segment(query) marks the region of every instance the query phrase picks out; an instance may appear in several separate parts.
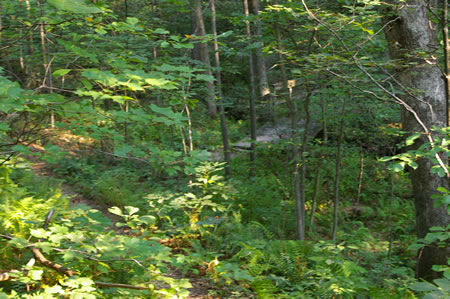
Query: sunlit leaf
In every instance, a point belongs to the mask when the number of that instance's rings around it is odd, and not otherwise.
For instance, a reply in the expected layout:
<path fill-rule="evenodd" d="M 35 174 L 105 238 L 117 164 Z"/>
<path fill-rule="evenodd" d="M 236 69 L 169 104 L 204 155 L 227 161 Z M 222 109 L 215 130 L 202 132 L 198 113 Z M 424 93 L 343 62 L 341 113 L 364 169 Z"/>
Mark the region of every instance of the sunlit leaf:
<path fill-rule="evenodd" d="M 70 69 L 60 69 L 55 71 L 54 70 L 53 75 L 55 78 L 63 76 L 67 74 L 72 70 Z"/>
<path fill-rule="evenodd" d="M 406 146 L 410 146 L 411 145 L 415 143 L 413 142 L 421 136 L 421 134 L 420 133 L 416 133 L 412 135 L 407 138 L 405 142 Z"/>

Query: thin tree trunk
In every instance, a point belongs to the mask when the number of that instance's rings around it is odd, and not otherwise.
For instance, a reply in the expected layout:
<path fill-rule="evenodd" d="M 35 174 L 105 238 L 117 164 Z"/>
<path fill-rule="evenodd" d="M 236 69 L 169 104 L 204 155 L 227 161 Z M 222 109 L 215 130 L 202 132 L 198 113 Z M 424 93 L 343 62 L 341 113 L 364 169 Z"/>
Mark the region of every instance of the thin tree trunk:
<path fill-rule="evenodd" d="M 448 29 L 449 24 L 448 23 L 448 0 L 443 0 L 443 9 L 442 24 L 443 38 L 444 48 L 443 46 L 444 54 L 444 69 L 446 88 L 446 92 L 447 114 L 447 124 L 450 124 L 450 115 L 449 111 L 450 107 L 450 56 L 449 58 L 450 52 L 450 43 Z"/>
<path fill-rule="evenodd" d="M 297 225 L 298 238 L 303 241 L 305 237 L 305 214 L 306 192 L 306 156 L 305 156 L 308 144 L 308 136 L 311 119 L 310 112 L 310 99 L 312 93 L 309 86 L 308 80 L 305 76 L 305 84 L 306 96 L 304 102 L 305 119 L 304 132 L 303 132 L 301 148 L 299 153 L 300 173 L 300 181 L 299 185 L 300 189 L 300 198 L 296 201 Z M 316 32 L 315 29 L 312 33 L 309 43 L 307 54 L 308 56 L 310 53 Z"/>
<path fill-rule="evenodd" d="M 358 177 L 358 188 L 357 193 L 356 204 L 358 207 L 360 203 L 360 199 L 362 191 L 362 185 L 364 173 L 364 158 L 362 146 L 360 146 L 360 171 Z"/>
<path fill-rule="evenodd" d="M 319 161 L 319 166 L 318 164 L 317 169 L 315 177 L 314 188 L 314 192 L 312 200 L 312 205 L 310 217 L 310 230 L 308 231 L 312 232 L 314 228 L 315 220 L 315 213 L 316 211 L 319 192 L 319 188 L 321 184 L 321 175 L 320 175 L 322 164 L 324 159 L 321 158 Z M 327 124 L 325 112 L 326 112 L 326 107 L 324 99 L 322 97 L 321 102 L 322 123 L 323 137 L 323 142 L 324 146 L 327 146 L 328 136 L 327 128 Z"/>
<path fill-rule="evenodd" d="M 395 11 L 388 7 L 388 13 L 384 20 L 387 25 L 385 31 L 391 57 L 402 61 L 402 67 L 398 69 L 398 79 L 404 86 L 415 90 L 414 95 L 410 92 L 402 98 L 406 105 L 413 108 L 405 109 L 403 115 L 403 126 L 404 130 L 412 133 L 430 131 L 432 127 L 441 128 L 447 126 L 448 119 L 447 112 L 446 86 L 434 52 L 436 48 L 435 35 L 429 24 L 430 22 L 425 2 L 421 0 L 409 0 L 398 7 Z M 440 177 L 429 172 L 435 163 L 429 159 L 422 158 L 417 161 L 418 167 L 410 171 L 413 188 L 413 192 L 415 199 L 417 236 L 422 239 L 426 236 L 431 226 L 438 226 L 445 227 L 448 223 L 447 207 L 435 207 L 432 196 L 437 193 L 436 188 L 441 187 L 448 188 L 448 177 Z M 432 265 L 446 265 L 449 249 L 433 246 L 426 246 L 418 256 L 416 271 L 417 277 L 429 280 L 439 277 L 440 273 L 432 271 Z M 433 138 L 432 134 L 423 134 L 421 138 L 416 140 L 410 149 L 416 149 Z M 418 52 L 427 53 L 419 56 L 414 54 Z M 397 0 L 391 0 L 391 4 L 398 4 Z M 437 155 L 438 160 L 441 165 L 443 160 Z"/>
<path fill-rule="evenodd" d="M 316 169 L 314 181 L 314 189 L 312 199 L 311 210 L 310 217 L 310 221 L 309 232 L 313 232 L 314 230 L 314 226 L 315 214 L 317 207 L 317 201 L 318 201 L 321 178 L 321 164 L 322 164 L 321 160 L 317 163 L 319 164 Z"/>
<path fill-rule="evenodd" d="M 250 130 L 251 146 L 250 159 L 251 163 L 250 170 L 250 177 L 254 177 L 256 170 L 256 126 L 257 128 L 256 119 L 256 104 L 255 106 L 256 98 L 255 77 L 253 56 L 253 52 L 251 49 L 248 58 L 249 69 L 250 97 L 249 101 L 250 115 Z M 248 41 L 251 42 L 252 40 L 252 34 L 249 21 L 247 20 L 245 21 L 246 27 L 246 33 Z M 244 14 L 248 20 L 249 15 L 249 11 L 248 0 L 243 0 L 244 8 Z"/>
<path fill-rule="evenodd" d="M 346 103 L 346 97 L 344 99 L 341 110 L 341 117 L 338 135 L 338 139 L 337 150 L 336 160 L 334 192 L 333 218 L 333 222 L 332 237 L 333 242 L 336 243 L 336 238 L 338 223 L 338 218 L 339 196 L 340 176 L 341 170 L 342 150 L 342 146 L 344 134 L 345 113 Z"/>
<path fill-rule="evenodd" d="M 0 46 L 2 45 L 2 41 L 3 25 L 3 17 L 2 19 L 3 13 L 3 5 L 2 0 L 0 0 Z"/>
<path fill-rule="evenodd" d="M 128 125 L 128 121 L 125 121 L 124 125 L 124 129 L 125 141 L 127 143 L 129 142 L 129 138 Z M 127 99 L 125 102 L 125 112 L 128 117 L 129 107 L 129 102 Z M 127 92 L 125 90 L 125 96 L 127 96 Z"/>
<path fill-rule="evenodd" d="M 298 149 L 297 140 L 297 128 L 298 122 L 297 109 L 296 104 L 292 96 L 292 87 L 289 86 L 288 81 L 287 73 L 285 65 L 284 58 L 281 53 L 283 49 L 281 41 L 281 33 L 278 24 L 278 15 L 275 22 L 275 28 L 277 39 L 279 55 L 279 59 L 280 69 L 282 79 L 283 89 L 286 94 L 286 99 L 288 106 L 289 110 L 289 114 L 291 121 L 290 125 L 291 133 L 290 139 L 292 144 L 291 143 L 292 171 L 292 176 L 294 195 L 294 199 L 296 203 L 300 203 L 299 206 L 301 206 L 301 190 L 299 176 L 299 168 L 298 164 L 300 160 L 300 153 Z M 299 220 L 301 221 L 297 220 L 297 238 L 303 240 L 304 238 L 304 221 Z M 299 211 L 301 215 L 301 208 Z M 278 3 L 276 0 L 276 4 Z"/>
<path fill-rule="evenodd" d="M 388 259 L 389 263 L 391 261 L 392 247 L 393 242 L 392 227 L 392 215 L 393 205 L 395 185 L 394 184 L 394 173 L 390 173 L 391 179 L 391 189 L 389 205 L 389 209 L 387 222 L 388 230 Z"/>
<path fill-rule="evenodd" d="M 256 59 L 256 66 L 259 82 L 258 81 L 259 92 L 260 96 L 265 99 L 269 102 L 269 112 L 271 121 L 274 122 L 275 120 L 275 116 L 274 101 L 268 82 L 266 68 L 265 63 L 266 65 L 265 58 L 263 52 L 263 39 L 262 26 L 261 21 L 259 17 L 260 13 L 260 0 L 251 0 L 253 13 L 256 17 L 257 16 L 255 24 L 255 38 L 258 43 L 258 48 L 255 55 Z"/>
<path fill-rule="evenodd" d="M 212 29 L 214 37 L 214 45 L 216 74 L 217 90 L 219 99 L 218 104 L 220 119 L 222 140 L 223 144 L 224 158 L 226 163 L 225 170 L 225 176 L 230 179 L 231 175 L 231 155 L 228 137 L 228 132 L 227 128 L 223 102 L 223 98 L 222 85 L 220 65 L 220 57 L 217 36 L 216 21 L 216 17 L 215 0 L 211 0 L 212 22 Z"/>
<path fill-rule="evenodd" d="M 306 185 L 306 157 L 305 155 L 307 147 L 308 139 L 308 135 L 310 123 L 310 119 L 311 119 L 309 110 L 311 93 L 307 88 L 307 93 L 306 97 L 304 101 L 305 119 L 305 123 L 301 147 L 299 155 L 300 171 L 300 198 L 296 201 L 297 215 L 297 228 L 298 236 L 299 240 L 304 240 L 305 236 L 305 213 L 306 191 L 305 193 Z"/>
<path fill-rule="evenodd" d="M 203 37 L 206 35 L 206 31 L 203 18 L 202 9 L 202 0 L 194 0 L 194 7 L 195 25 L 196 27 L 194 33 L 196 36 Z M 215 98 L 214 85 L 213 81 L 207 81 L 207 97 L 208 113 L 211 118 L 216 118 L 217 114 L 217 107 Z M 210 61 L 209 56 L 208 44 L 203 41 L 198 44 L 198 48 L 199 60 L 203 63 L 205 68 L 206 68 L 205 73 L 207 75 L 212 76 L 211 65 Z"/>
<path fill-rule="evenodd" d="M 43 10 L 41 6 L 41 1 L 37 1 L 40 10 L 41 20 L 39 25 L 40 31 L 41 45 L 42 55 L 44 74 L 43 82 L 43 86 L 49 93 L 53 93 L 52 74 L 51 67 L 51 63 L 49 63 L 47 48 L 45 23 L 42 19 L 43 15 Z M 52 109 L 50 112 L 50 125 L 53 130 L 55 127 L 55 117 L 54 112 Z"/>

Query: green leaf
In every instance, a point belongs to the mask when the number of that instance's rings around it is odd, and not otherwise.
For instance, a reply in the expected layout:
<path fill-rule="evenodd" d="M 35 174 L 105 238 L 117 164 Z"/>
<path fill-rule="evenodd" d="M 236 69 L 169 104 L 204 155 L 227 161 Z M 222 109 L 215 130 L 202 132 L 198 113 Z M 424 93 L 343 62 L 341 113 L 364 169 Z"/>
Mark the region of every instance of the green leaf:
<path fill-rule="evenodd" d="M 102 12 L 101 8 L 95 6 L 89 5 L 86 4 L 85 1 L 81 0 L 47 0 L 47 2 L 56 8 L 60 10 L 64 10 L 69 11 L 73 13 L 83 14 L 87 14 L 98 13 Z"/>
<path fill-rule="evenodd" d="M 433 282 L 439 286 L 442 289 L 448 292 L 450 291 L 450 280 L 443 278 L 439 278 L 441 279 L 435 279 Z"/>
<path fill-rule="evenodd" d="M 425 245 L 420 243 L 416 243 L 411 245 L 408 247 L 408 250 L 419 250 L 419 249 L 424 247 Z"/>
<path fill-rule="evenodd" d="M 58 77 L 59 77 L 63 76 L 67 74 L 72 70 L 70 69 L 60 69 L 58 70 L 57 70 L 53 72 L 53 76 L 57 78 Z"/>
<path fill-rule="evenodd" d="M 124 208 L 128 215 L 132 215 L 138 212 L 139 210 L 139 208 L 131 206 L 125 206 L 125 208 Z"/>
<path fill-rule="evenodd" d="M 110 208 L 109 207 L 108 211 L 113 214 L 121 216 L 123 216 L 121 209 L 118 207 L 115 206 Z"/>
<path fill-rule="evenodd" d="M 385 162 L 390 161 L 394 159 L 395 159 L 395 157 L 387 156 L 380 158 L 379 159 L 380 162 Z"/>
<path fill-rule="evenodd" d="M 18 237 L 16 237 L 9 241 L 9 243 L 17 248 L 22 249 L 28 246 L 28 241 L 25 239 Z"/>
<path fill-rule="evenodd" d="M 155 86 L 164 89 L 176 89 L 176 88 L 173 83 L 169 81 L 164 79 L 154 78 L 146 78 L 145 81 L 148 84 L 152 86 Z"/>
<path fill-rule="evenodd" d="M 413 142 L 421 136 L 421 134 L 420 133 L 416 133 L 412 135 L 407 138 L 405 142 L 406 146 L 410 146 L 411 145 L 415 143 Z"/>
<path fill-rule="evenodd" d="M 134 17 L 127 17 L 126 21 L 128 24 L 135 25 L 139 22 L 139 19 L 138 19 Z"/>
<path fill-rule="evenodd" d="M 404 170 L 405 162 L 399 162 L 401 163 L 396 163 L 389 166 L 388 169 L 393 171 L 395 172 L 399 172 Z"/>
<path fill-rule="evenodd" d="M 436 286 L 428 282 L 418 282 L 410 286 L 410 289 L 421 292 L 428 291 L 434 291 L 439 290 Z"/>
<path fill-rule="evenodd" d="M 41 228 L 39 229 L 34 229 L 30 230 L 30 234 L 35 237 L 38 238 L 42 238 L 46 237 L 47 233 L 50 234 L 50 233 L 45 231 L 45 230 Z"/>
<path fill-rule="evenodd" d="M 139 220 L 143 222 L 143 223 L 150 224 L 155 224 L 156 222 L 156 217 L 151 215 L 146 215 L 139 217 Z"/>
<path fill-rule="evenodd" d="M 88 80 L 84 79 L 81 80 L 81 81 L 85 88 L 89 90 L 93 89 L 92 88 L 92 85 Z"/>
<path fill-rule="evenodd" d="M 154 30 L 153 33 L 158 34 L 167 34 L 171 33 L 167 30 L 162 28 L 158 28 Z"/>
<path fill-rule="evenodd" d="M 199 80 L 210 82 L 214 81 L 216 79 L 213 76 L 209 75 L 202 74 L 198 74 L 197 76 L 196 74 L 196 79 Z"/>
<path fill-rule="evenodd" d="M 18 145 L 14 145 L 11 149 L 14 151 L 23 153 L 24 154 L 31 154 L 31 150 L 27 147 L 23 145 L 19 144 Z"/>
<path fill-rule="evenodd" d="M 411 168 L 416 169 L 417 169 L 419 165 L 414 161 L 410 161 L 408 164 Z"/>
<path fill-rule="evenodd" d="M 66 235 L 68 239 L 72 241 L 73 242 L 77 243 L 81 243 L 85 238 L 84 233 L 81 231 L 74 231 L 76 232 L 72 232 Z"/>
<path fill-rule="evenodd" d="M 444 193 L 450 192 L 445 188 L 443 187 L 438 187 L 437 190 L 438 191 Z"/>
<path fill-rule="evenodd" d="M 33 280 L 37 280 L 35 281 L 41 280 L 43 272 L 43 270 L 30 270 L 28 274 L 28 278 L 29 277 Z"/>

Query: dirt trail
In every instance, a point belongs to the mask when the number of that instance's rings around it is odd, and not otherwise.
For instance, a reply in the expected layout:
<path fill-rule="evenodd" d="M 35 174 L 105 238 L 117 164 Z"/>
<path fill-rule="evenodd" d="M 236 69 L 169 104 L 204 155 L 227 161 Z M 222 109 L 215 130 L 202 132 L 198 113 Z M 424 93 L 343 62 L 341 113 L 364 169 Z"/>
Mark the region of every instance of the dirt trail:
<path fill-rule="evenodd" d="M 109 229 L 111 229 L 120 234 L 127 234 L 127 228 L 117 228 L 114 224 L 122 220 L 122 218 L 107 211 L 109 207 L 105 204 L 100 203 L 92 199 L 86 198 L 76 191 L 76 187 L 70 185 L 62 182 L 61 187 L 61 192 L 63 196 L 70 199 L 72 206 L 75 206 L 79 204 L 83 204 L 100 211 L 105 216 L 110 219 L 113 224 Z M 188 278 L 193 287 L 189 289 L 190 295 L 186 298 L 191 299 L 221 299 L 216 296 L 208 295 L 209 291 L 217 290 L 209 284 L 211 283 L 208 279 L 201 277 L 183 277 L 180 272 L 173 268 L 170 273 L 166 273 L 167 276 L 177 279 Z M 31 166 L 33 173 L 39 177 L 53 177 L 54 175 L 45 162 L 39 161 L 35 159 L 28 159 L 34 161 Z"/>

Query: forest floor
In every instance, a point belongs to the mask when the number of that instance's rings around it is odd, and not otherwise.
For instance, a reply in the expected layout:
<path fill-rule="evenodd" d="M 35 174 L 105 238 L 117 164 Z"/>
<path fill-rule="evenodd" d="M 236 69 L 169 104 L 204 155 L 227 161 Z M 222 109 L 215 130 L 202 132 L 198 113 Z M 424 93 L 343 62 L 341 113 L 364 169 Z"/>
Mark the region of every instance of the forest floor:
<path fill-rule="evenodd" d="M 105 216 L 110 219 L 113 225 L 107 229 L 113 230 L 119 234 L 127 234 L 127 227 L 119 228 L 114 225 L 121 220 L 121 217 L 113 214 L 108 211 L 109 206 L 107 204 L 99 202 L 92 198 L 87 198 L 76 191 L 76 186 L 73 186 L 66 183 L 61 183 L 61 194 L 70 200 L 72 207 L 82 204 L 100 211 Z M 169 273 L 164 273 L 168 276 L 175 279 L 182 279 L 184 278 L 189 280 L 192 286 L 189 290 L 190 294 L 187 298 L 194 299 L 212 299 L 221 298 L 216 295 L 210 295 L 210 293 L 216 293 L 217 289 L 212 284 L 208 278 L 196 275 L 191 275 L 187 277 L 183 276 L 181 272 L 178 269 L 172 268 Z M 61 179 L 54 174 L 47 163 L 39 160 L 35 157 L 27 157 L 32 163 L 32 170 L 35 175 L 41 178 L 54 178 Z"/>

